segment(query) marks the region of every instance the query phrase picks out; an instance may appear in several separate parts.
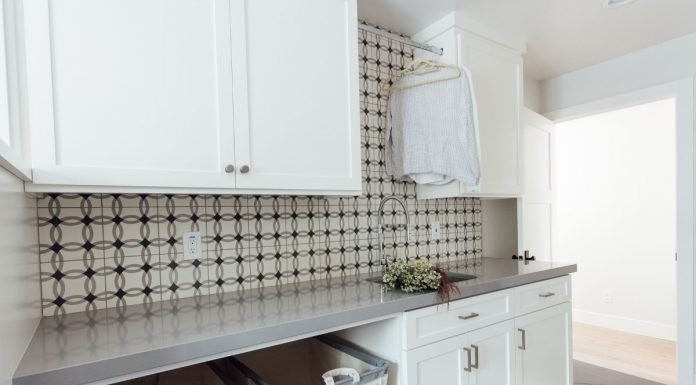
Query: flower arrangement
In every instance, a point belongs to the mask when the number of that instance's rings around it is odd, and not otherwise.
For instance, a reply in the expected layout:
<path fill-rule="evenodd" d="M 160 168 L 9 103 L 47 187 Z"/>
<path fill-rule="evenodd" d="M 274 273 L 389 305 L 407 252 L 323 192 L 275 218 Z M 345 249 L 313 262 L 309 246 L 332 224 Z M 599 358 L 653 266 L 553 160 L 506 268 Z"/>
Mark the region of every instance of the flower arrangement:
<path fill-rule="evenodd" d="M 382 277 L 382 283 L 392 289 L 399 289 L 407 293 L 417 292 L 427 290 L 437 290 L 440 301 L 449 303 L 451 292 L 460 293 L 458 287 L 450 282 L 444 270 L 424 259 L 412 259 L 407 262 L 403 261 L 395 261 L 389 265 Z"/>
<path fill-rule="evenodd" d="M 440 285 L 441 276 L 426 259 L 412 259 L 408 262 L 402 261 L 396 261 L 390 264 L 383 275 L 382 280 L 384 284 L 393 289 L 397 288 L 407 293 L 426 290 L 429 289 L 436 290 Z"/>

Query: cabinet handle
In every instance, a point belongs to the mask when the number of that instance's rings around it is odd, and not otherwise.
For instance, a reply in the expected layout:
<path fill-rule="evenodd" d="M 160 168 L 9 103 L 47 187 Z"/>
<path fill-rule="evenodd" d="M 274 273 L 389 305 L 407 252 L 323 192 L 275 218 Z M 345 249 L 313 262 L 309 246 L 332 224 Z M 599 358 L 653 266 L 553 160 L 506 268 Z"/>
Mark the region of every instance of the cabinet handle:
<path fill-rule="evenodd" d="M 228 164 L 224 169 L 226 173 L 232 173 L 236 170 L 235 169 L 234 165 L 230 164 Z"/>
<path fill-rule="evenodd" d="M 474 356 L 474 362 L 471 366 L 472 368 L 477 369 L 479 368 L 479 347 L 476 345 L 471 345 L 472 350 L 473 348 Z"/>
<path fill-rule="evenodd" d="M 471 349 L 469 348 L 463 348 L 467 355 L 467 357 L 466 364 L 467 362 L 467 367 L 464 368 L 464 371 L 471 372 L 472 370 L 472 364 Z"/>
<path fill-rule="evenodd" d="M 543 292 L 545 293 L 541 293 L 540 292 L 539 297 L 546 298 L 550 297 L 555 295 L 555 293 L 551 292 Z"/>
<path fill-rule="evenodd" d="M 461 316 L 461 314 L 458 318 L 462 320 L 467 320 L 475 318 L 479 316 L 479 314 L 477 313 L 472 312 L 472 313 L 466 316 Z"/>
<path fill-rule="evenodd" d="M 244 174 L 248 173 L 250 169 L 251 168 L 247 165 L 243 165 L 240 169 L 240 172 Z"/>
<path fill-rule="evenodd" d="M 521 332 L 521 345 L 520 345 L 517 347 L 521 350 L 526 350 L 526 332 L 524 329 L 518 328 L 518 331 Z"/>

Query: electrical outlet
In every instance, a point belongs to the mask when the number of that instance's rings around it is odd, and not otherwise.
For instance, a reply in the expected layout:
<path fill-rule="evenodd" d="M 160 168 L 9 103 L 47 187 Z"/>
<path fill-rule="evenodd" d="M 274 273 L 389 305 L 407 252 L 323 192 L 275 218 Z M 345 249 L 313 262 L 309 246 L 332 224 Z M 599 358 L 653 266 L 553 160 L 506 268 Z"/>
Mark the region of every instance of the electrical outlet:
<path fill-rule="evenodd" d="M 439 240 L 440 238 L 440 223 L 438 222 L 434 222 L 432 223 L 431 224 L 431 240 Z"/>
<path fill-rule="evenodd" d="M 201 240 L 201 236 L 200 232 L 188 232 L 183 234 L 184 259 L 188 260 L 201 259 L 201 247 L 202 249 Z"/>
<path fill-rule="evenodd" d="M 602 297 L 601 299 L 603 303 L 605 303 L 609 304 L 613 303 L 613 294 L 612 292 L 607 290 L 602 293 Z"/>
<path fill-rule="evenodd" d="M 417 234 L 416 227 L 414 224 L 409 224 L 408 227 L 407 238 L 407 242 L 415 242 L 417 238 Z"/>

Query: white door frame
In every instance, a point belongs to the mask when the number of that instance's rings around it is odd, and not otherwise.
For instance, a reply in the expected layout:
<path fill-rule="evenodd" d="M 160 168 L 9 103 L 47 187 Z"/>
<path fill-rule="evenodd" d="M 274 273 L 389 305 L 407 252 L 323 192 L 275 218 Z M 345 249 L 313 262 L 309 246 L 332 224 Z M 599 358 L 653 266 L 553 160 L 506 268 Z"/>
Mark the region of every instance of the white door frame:
<path fill-rule="evenodd" d="M 694 214 L 694 151 L 694 78 L 688 78 L 653 87 L 551 112 L 545 115 L 556 123 L 560 122 L 673 97 L 676 98 L 677 206 L 677 280 L 677 346 L 678 384 L 683 385 L 696 385 L 696 367 L 694 359 L 695 346 L 694 331 L 694 279 L 696 275 L 694 269 Z"/>

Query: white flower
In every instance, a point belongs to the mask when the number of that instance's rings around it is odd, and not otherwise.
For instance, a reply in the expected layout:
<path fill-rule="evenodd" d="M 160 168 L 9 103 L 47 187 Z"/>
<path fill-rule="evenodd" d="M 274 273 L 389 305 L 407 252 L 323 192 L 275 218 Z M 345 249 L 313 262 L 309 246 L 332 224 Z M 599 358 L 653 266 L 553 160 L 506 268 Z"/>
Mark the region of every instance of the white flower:
<path fill-rule="evenodd" d="M 382 278 L 383 283 L 390 288 L 396 288 L 408 293 L 430 289 L 435 290 L 439 287 L 441 278 L 440 274 L 435 271 L 433 265 L 425 259 L 413 259 L 408 262 L 396 261 L 388 266 Z"/>

